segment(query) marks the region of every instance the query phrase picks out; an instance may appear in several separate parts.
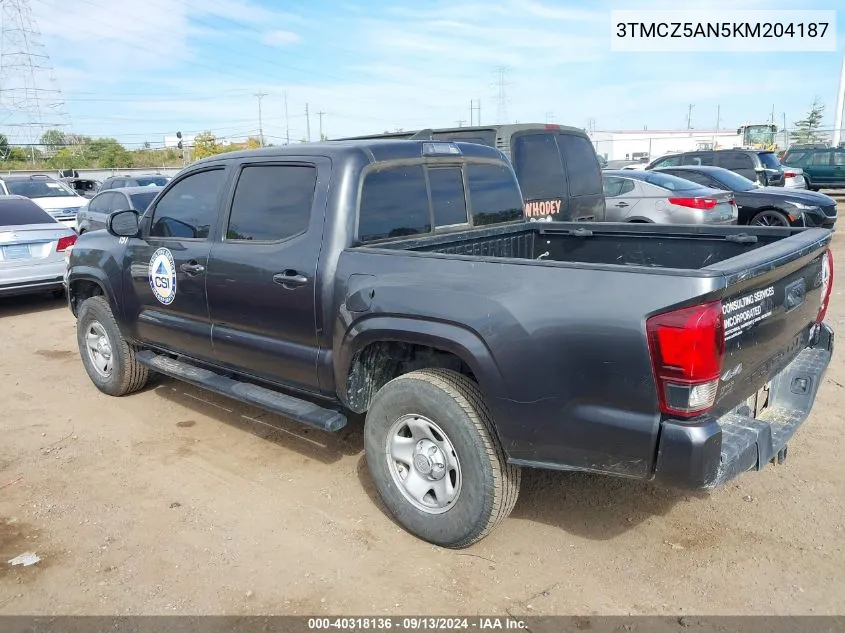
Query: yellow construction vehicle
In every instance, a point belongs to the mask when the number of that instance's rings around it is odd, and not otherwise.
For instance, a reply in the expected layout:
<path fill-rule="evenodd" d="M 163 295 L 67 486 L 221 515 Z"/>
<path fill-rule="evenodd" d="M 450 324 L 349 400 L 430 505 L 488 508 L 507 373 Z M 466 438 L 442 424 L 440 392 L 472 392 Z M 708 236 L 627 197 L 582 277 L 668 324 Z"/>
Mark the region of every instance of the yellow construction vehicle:
<path fill-rule="evenodd" d="M 776 125 L 772 124 L 754 124 L 752 125 L 744 125 L 737 129 L 737 133 L 742 139 L 742 146 L 754 149 L 773 150 L 777 149 L 775 139 L 778 129 Z"/>

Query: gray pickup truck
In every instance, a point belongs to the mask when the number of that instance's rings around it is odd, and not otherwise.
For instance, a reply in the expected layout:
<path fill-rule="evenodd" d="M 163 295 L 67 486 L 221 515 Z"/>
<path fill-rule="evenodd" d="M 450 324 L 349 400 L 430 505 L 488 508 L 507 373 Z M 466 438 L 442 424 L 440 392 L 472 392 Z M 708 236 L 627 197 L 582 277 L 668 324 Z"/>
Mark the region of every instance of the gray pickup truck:
<path fill-rule="evenodd" d="M 442 546 L 463 547 L 483 537 L 513 509 L 520 485 L 520 466 L 587 471 L 647 480 L 678 488 L 708 489 L 785 457 L 788 442 L 808 415 L 833 350 L 833 332 L 823 321 L 833 279 L 828 230 L 761 227 L 536 223 L 524 221 L 521 193 L 510 164 L 496 148 L 453 142 L 381 140 L 289 146 L 214 156 L 190 166 L 171 181 L 146 211 L 116 211 L 108 217 L 108 230 L 82 234 L 71 252 L 67 277 L 69 307 L 77 318 L 78 345 L 86 371 L 99 390 L 117 397 L 141 389 L 153 371 L 256 405 L 331 433 L 346 425 L 348 412 L 365 413 L 365 450 L 370 472 L 387 507 L 410 532 Z"/>

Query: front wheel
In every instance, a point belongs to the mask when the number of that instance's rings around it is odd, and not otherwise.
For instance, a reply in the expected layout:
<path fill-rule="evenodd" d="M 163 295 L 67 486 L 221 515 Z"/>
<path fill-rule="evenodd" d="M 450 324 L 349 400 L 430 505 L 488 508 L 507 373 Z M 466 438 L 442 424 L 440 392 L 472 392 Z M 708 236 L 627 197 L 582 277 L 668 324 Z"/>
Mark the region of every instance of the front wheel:
<path fill-rule="evenodd" d="M 99 390 L 109 395 L 120 396 L 137 391 L 144 387 L 149 377 L 149 369 L 135 359 L 136 348 L 124 339 L 117 325 L 108 302 L 103 296 L 94 296 L 85 300 L 80 307 L 77 322 L 77 341 L 83 364 L 89 377 Z"/>
<path fill-rule="evenodd" d="M 753 217 L 750 223 L 751 225 L 760 226 L 766 226 L 787 227 L 791 226 L 790 222 L 787 216 L 778 211 L 772 210 L 764 210 Z"/>
<path fill-rule="evenodd" d="M 490 414 L 476 384 L 468 378 L 453 371 L 433 369 L 410 372 L 389 382 L 377 393 L 367 414 L 365 425 L 365 445 L 368 468 L 383 501 L 397 521 L 416 536 L 438 545 L 454 548 L 465 547 L 481 539 L 509 515 L 517 499 L 520 483 L 520 470 L 508 463 L 494 431 Z"/>

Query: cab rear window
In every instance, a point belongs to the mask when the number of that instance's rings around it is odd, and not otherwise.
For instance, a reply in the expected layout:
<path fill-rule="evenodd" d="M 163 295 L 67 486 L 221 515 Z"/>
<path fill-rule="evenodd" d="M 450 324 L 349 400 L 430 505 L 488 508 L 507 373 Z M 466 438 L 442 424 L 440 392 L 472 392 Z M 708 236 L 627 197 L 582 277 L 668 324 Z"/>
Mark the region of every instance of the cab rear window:
<path fill-rule="evenodd" d="M 441 229 L 471 225 L 476 226 L 518 220 L 523 217 L 523 204 L 519 186 L 511 170 L 503 163 L 470 163 L 462 165 L 429 167 L 420 165 L 400 166 L 374 171 L 366 175 L 363 183 L 358 218 L 358 242 L 365 242 L 405 236 L 423 235 Z"/>

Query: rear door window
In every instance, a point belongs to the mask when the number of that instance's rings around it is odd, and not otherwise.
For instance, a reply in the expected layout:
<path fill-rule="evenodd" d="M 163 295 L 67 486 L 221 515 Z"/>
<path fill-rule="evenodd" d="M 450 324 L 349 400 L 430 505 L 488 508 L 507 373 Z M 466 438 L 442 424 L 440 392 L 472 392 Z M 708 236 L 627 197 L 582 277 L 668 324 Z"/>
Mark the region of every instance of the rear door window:
<path fill-rule="evenodd" d="M 833 153 L 832 165 L 837 166 L 845 166 L 845 150 L 838 150 Z"/>
<path fill-rule="evenodd" d="M 831 162 L 832 152 L 830 151 L 824 151 L 820 152 L 814 152 L 807 164 L 814 166 L 829 166 Z"/>
<path fill-rule="evenodd" d="M 237 182 L 226 234 L 226 240 L 251 241 L 280 241 L 306 232 L 310 219 L 318 171 L 311 165 L 271 165 L 248 165 L 244 167 Z"/>
<path fill-rule="evenodd" d="M 719 155 L 719 166 L 733 171 L 754 169 L 754 164 L 752 159 L 748 154 L 740 152 L 726 152 Z"/>
<path fill-rule="evenodd" d="M 429 211 L 429 203 L 424 171 L 421 165 L 398 167 L 371 172 L 365 177 L 362 189 L 358 225 L 358 238 L 363 242 L 387 238 L 422 234 L 431 232 L 431 225 Z"/>
<path fill-rule="evenodd" d="M 518 135 L 513 142 L 513 163 L 525 200 L 543 200 L 568 197 L 568 185 L 564 171 L 559 149 L 554 134 L 548 133 Z"/>
<path fill-rule="evenodd" d="M 559 134 L 558 139 L 564 159 L 570 190 L 571 196 L 580 196 L 600 193 L 602 189 L 601 180 L 601 172 L 592 143 L 588 139 L 581 136 L 570 134 Z"/>

